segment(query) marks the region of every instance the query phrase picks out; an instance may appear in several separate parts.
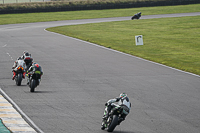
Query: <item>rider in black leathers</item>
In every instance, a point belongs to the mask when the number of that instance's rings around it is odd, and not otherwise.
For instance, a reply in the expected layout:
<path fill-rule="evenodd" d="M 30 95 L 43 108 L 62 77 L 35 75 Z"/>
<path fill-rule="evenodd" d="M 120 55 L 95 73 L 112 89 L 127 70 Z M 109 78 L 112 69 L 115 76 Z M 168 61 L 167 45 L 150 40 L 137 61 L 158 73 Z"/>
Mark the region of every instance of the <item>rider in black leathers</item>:
<path fill-rule="evenodd" d="M 26 70 L 28 70 L 30 66 L 31 66 L 33 62 L 33 57 L 32 59 L 31 54 L 25 51 L 24 51 L 22 56 L 21 57 L 24 61 L 26 64 Z"/>
<path fill-rule="evenodd" d="M 130 19 L 134 20 L 132 19 L 139 19 L 141 16 L 141 12 L 140 12 L 136 14 Z"/>

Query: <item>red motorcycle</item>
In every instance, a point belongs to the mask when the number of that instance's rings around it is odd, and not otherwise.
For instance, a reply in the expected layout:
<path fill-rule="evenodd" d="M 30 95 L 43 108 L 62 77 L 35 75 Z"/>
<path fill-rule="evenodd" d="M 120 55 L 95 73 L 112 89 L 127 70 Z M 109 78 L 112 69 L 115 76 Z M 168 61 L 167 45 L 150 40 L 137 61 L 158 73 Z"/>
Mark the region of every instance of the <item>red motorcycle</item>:
<path fill-rule="evenodd" d="M 15 70 L 16 74 L 15 79 L 17 87 L 18 86 L 20 86 L 23 78 L 23 76 L 25 73 L 24 74 L 24 69 L 21 65 L 19 66 L 18 67 L 16 72 Z"/>

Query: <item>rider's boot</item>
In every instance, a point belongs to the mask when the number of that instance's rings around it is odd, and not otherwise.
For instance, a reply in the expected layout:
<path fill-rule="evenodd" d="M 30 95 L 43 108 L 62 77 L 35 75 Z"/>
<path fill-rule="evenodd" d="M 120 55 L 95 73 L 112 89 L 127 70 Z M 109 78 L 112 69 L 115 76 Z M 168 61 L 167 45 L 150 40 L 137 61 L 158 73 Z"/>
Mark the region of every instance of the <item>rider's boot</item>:
<path fill-rule="evenodd" d="M 104 130 L 105 128 L 105 123 L 106 122 L 102 121 L 101 129 Z"/>
<path fill-rule="evenodd" d="M 25 78 L 25 76 L 26 72 L 23 72 L 23 78 Z"/>
<path fill-rule="evenodd" d="M 14 71 L 13 70 L 13 75 L 12 79 L 13 81 L 16 75 L 16 72 Z"/>

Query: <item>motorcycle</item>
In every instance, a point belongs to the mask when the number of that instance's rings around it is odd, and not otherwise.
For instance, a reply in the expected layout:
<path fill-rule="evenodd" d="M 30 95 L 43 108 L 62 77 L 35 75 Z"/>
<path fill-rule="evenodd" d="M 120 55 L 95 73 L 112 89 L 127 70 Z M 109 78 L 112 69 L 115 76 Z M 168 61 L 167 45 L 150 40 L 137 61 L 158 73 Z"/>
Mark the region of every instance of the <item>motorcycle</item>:
<path fill-rule="evenodd" d="M 134 20 L 132 19 L 139 19 L 141 16 L 141 12 L 140 12 L 136 14 L 130 19 Z"/>
<path fill-rule="evenodd" d="M 18 86 L 20 86 L 22 81 L 24 70 L 24 69 L 21 65 L 19 66 L 18 67 L 16 73 L 15 79 L 17 87 Z"/>
<path fill-rule="evenodd" d="M 29 82 L 30 92 L 34 92 L 36 87 L 39 85 L 41 78 L 41 74 L 39 74 L 35 72 L 31 73 L 29 73 L 30 75 Z"/>
<path fill-rule="evenodd" d="M 105 129 L 109 132 L 113 132 L 113 131 L 117 125 L 118 125 L 122 122 L 120 120 L 122 119 L 121 115 L 123 114 L 124 109 L 126 110 L 126 108 L 123 108 L 124 107 L 118 105 L 112 108 L 110 113 L 109 114 L 108 118 L 106 120 L 104 119 L 102 120 L 102 124 L 101 129 L 103 130 Z M 128 108 L 127 110 L 129 110 Z"/>

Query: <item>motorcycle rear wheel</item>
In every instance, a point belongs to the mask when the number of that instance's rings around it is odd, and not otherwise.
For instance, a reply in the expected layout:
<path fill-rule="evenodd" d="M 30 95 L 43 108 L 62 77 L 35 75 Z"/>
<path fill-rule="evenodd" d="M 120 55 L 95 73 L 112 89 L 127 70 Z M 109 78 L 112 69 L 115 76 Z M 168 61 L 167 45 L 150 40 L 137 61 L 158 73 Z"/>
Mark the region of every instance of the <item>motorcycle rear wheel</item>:
<path fill-rule="evenodd" d="M 31 78 L 30 87 L 30 92 L 34 92 L 35 90 L 36 84 L 36 80 L 32 79 Z"/>
<path fill-rule="evenodd" d="M 19 73 L 16 78 L 16 85 L 19 86 L 21 85 L 22 79 L 22 73 Z"/>

